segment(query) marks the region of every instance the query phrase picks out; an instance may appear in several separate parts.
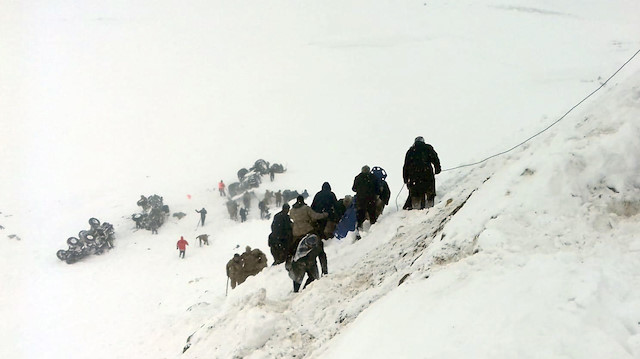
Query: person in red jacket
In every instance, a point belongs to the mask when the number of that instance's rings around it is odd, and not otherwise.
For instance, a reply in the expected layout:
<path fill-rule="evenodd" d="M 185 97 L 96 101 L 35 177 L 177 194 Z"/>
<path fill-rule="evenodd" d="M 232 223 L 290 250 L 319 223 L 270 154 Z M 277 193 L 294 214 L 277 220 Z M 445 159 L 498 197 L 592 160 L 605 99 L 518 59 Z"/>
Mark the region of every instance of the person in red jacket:
<path fill-rule="evenodd" d="M 218 189 L 219 189 L 220 196 L 226 196 L 225 189 L 225 185 L 223 181 L 221 180 L 218 185 Z"/>
<path fill-rule="evenodd" d="M 175 248 L 179 249 L 179 257 L 184 258 L 186 249 L 186 246 L 189 245 L 187 241 L 181 235 L 181 239 L 177 242 L 177 247 Z"/>

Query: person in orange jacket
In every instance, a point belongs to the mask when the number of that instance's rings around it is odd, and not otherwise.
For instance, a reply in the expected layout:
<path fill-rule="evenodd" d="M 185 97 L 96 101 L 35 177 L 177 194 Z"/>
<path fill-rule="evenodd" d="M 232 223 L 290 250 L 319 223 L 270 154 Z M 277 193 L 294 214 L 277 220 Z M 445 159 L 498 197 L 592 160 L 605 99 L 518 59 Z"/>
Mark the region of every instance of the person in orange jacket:
<path fill-rule="evenodd" d="M 219 189 L 220 196 L 226 196 L 225 189 L 225 185 L 223 181 L 221 180 L 218 185 L 218 189 Z"/>
<path fill-rule="evenodd" d="M 177 247 L 175 248 L 179 249 L 179 257 L 184 258 L 186 249 L 186 246 L 189 245 L 187 241 L 181 235 L 181 239 L 177 242 Z"/>

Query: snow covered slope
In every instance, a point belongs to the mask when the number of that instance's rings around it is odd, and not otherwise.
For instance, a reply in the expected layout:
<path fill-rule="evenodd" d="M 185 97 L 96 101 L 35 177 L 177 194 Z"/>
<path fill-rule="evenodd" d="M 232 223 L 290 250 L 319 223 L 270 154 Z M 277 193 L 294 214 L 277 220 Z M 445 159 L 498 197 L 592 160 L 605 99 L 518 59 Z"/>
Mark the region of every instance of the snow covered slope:
<path fill-rule="evenodd" d="M 307 189 L 312 195 L 328 180 L 339 197 L 351 193 L 352 180 L 363 164 L 387 169 L 393 200 L 404 201 L 400 172 L 404 153 L 418 134 L 435 146 L 445 169 L 478 160 L 509 147 L 545 127 L 591 91 L 640 48 L 640 4 L 636 1 L 401 1 L 332 0 L 317 2 L 142 1 L 117 3 L 60 1 L 40 3 L 0 2 L 0 223 L 0 284 L 0 358 L 96 358 L 363 357 L 537 357 L 614 358 L 639 357 L 638 244 L 638 59 L 633 60 L 613 81 L 556 127 L 511 153 L 479 165 L 439 174 L 437 206 L 427 212 L 398 212 L 394 202 L 357 244 L 351 238 L 327 243 L 330 274 L 296 295 L 283 267 L 271 267 L 226 295 L 224 263 L 247 245 L 267 251 L 268 221 L 259 221 L 255 208 L 244 225 L 228 220 L 223 200 L 214 188 L 219 179 L 231 184 L 237 170 L 260 158 L 285 164 L 289 171 L 259 188 L 258 197 L 267 189 Z M 54 257 L 67 238 L 86 228 L 90 216 L 114 224 L 117 237 L 113 251 L 68 266 Z M 160 194 L 173 211 L 188 213 L 182 220 L 171 217 L 156 236 L 135 229 L 130 217 L 140 195 Z M 183 235 L 191 244 L 184 260 L 178 259 L 175 243 Z M 209 210 L 206 227 L 197 229 L 195 208 Z M 197 247 L 195 235 L 210 233 L 211 246 Z"/>
<path fill-rule="evenodd" d="M 190 337 L 186 358 L 222 357 L 276 358 L 280 357 L 381 358 L 397 357 L 408 358 L 511 358 L 515 357 L 634 358 L 640 356 L 640 260 L 640 222 L 640 182 L 637 176 L 640 160 L 632 154 L 640 151 L 640 71 L 628 80 L 612 87 L 577 120 L 565 122 L 504 158 L 491 160 L 482 166 L 451 175 L 439 204 L 427 212 L 414 211 L 391 214 L 372 227 L 361 242 L 335 241 L 327 245 L 331 273 L 297 295 L 286 290 L 287 278 L 282 268 L 271 268 L 234 292 L 219 311 Z"/>

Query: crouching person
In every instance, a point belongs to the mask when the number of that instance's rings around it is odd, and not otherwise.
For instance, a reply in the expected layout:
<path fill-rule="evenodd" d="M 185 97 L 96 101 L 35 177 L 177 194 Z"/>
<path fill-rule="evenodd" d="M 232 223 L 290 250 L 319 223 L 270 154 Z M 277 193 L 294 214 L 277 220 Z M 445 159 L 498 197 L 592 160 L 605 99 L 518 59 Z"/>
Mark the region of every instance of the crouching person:
<path fill-rule="evenodd" d="M 305 283 L 303 289 L 313 281 L 320 278 L 317 265 L 316 258 L 320 259 L 321 268 L 324 275 L 328 274 L 327 261 L 326 253 L 324 251 L 322 241 L 314 234 L 308 234 L 300 240 L 294 256 L 286 263 L 286 267 L 289 273 L 289 277 L 293 280 L 293 284 L 294 292 L 298 292 L 306 273 L 308 278 Z"/>
<path fill-rule="evenodd" d="M 241 256 L 236 253 L 232 259 L 227 263 L 226 268 L 226 273 L 231 283 L 231 288 L 234 289 L 238 285 L 244 282 L 246 278 L 244 271 L 242 260 Z"/>
<path fill-rule="evenodd" d="M 249 246 L 246 246 L 245 252 L 241 254 L 241 258 L 245 275 L 245 277 L 257 275 L 262 270 L 267 267 L 267 259 L 265 253 L 258 249 L 253 249 Z"/>

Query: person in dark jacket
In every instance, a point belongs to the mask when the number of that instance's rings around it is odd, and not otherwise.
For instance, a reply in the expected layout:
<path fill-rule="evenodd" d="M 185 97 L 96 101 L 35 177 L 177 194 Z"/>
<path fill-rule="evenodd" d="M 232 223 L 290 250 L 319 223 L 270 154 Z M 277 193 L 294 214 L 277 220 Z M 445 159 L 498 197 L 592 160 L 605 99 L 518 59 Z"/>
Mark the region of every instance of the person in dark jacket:
<path fill-rule="evenodd" d="M 375 223 L 377 219 L 376 214 L 376 202 L 378 194 L 377 178 L 370 171 L 369 166 L 364 165 L 361 170 L 361 173 L 354 178 L 352 189 L 356 194 L 355 201 L 356 199 L 356 206 L 357 226 L 360 230 L 368 214 L 371 224 Z"/>
<path fill-rule="evenodd" d="M 320 278 L 316 259 L 320 260 L 323 275 L 328 274 L 327 261 L 326 253 L 324 252 L 322 240 L 313 234 L 309 234 L 301 240 L 292 259 L 286 265 L 290 277 L 293 281 L 294 292 L 298 292 L 305 275 L 308 277 L 303 289 L 313 281 Z"/>
<path fill-rule="evenodd" d="M 331 186 L 328 182 L 324 182 L 321 190 L 314 197 L 311 206 L 312 210 L 319 213 L 327 213 L 328 217 L 325 219 L 321 219 L 316 222 L 317 232 L 321 239 L 326 239 L 332 236 L 336 224 L 339 219 L 336 215 L 336 211 L 337 199 L 335 195 L 331 190 Z"/>
<path fill-rule="evenodd" d="M 247 220 L 248 210 L 244 208 L 241 208 L 239 212 L 241 218 L 241 222 L 245 222 Z"/>
<path fill-rule="evenodd" d="M 440 162 L 437 154 L 431 145 L 425 143 L 423 136 L 418 136 L 406 154 L 403 169 L 403 176 L 404 182 L 409 190 L 409 197 L 403 209 L 421 209 L 433 207 L 436 194 L 434 171 L 438 175 L 441 171 Z"/>
<path fill-rule="evenodd" d="M 290 207 L 286 202 L 282 207 L 281 212 L 277 213 L 274 217 L 271 227 L 272 232 L 269 236 L 269 246 L 274 259 L 273 265 L 284 263 L 287 257 L 288 248 L 293 244 L 293 225 L 289 213 Z"/>
<path fill-rule="evenodd" d="M 207 212 L 205 208 L 200 209 L 202 210 L 196 210 L 196 212 L 200 214 L 201 220 L 201 226 L 204 226 L 205 222 L 205 220 Z"/>
<path fill-rule="evenodd" d="M 391 195 L 390 189 L 387 182 L 383 179 L 379 181 L 380 193 L 376 202 L 376 216 L 378 219 L 383 212 L 385 206 L 388 205 Z"/>

